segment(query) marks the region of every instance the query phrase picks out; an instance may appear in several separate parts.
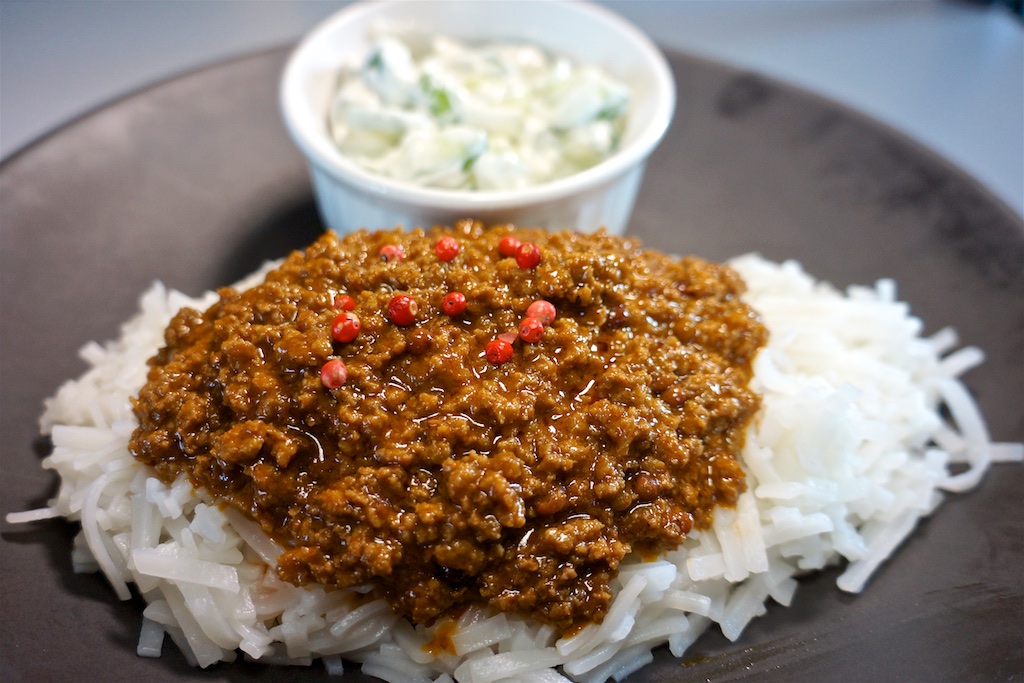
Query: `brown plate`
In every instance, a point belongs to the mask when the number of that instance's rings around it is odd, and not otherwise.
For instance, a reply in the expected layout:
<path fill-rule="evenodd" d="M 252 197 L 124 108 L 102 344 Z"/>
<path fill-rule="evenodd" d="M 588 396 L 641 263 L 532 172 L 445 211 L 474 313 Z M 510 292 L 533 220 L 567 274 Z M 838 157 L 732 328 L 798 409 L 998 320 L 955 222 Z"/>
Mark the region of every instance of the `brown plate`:
<path fill-rule="evenodd" d="M 136 309 L 137 296 L 155 279 L 191 294 L 234 281 L 263 262 L 309 242 L 320 230 L 303 161 L 288 139 L 279 118 L 275 89 L 287 50 L 281 49 L 217 65 L 146 89 L 83 117 L 22 151 L 0 166 L 0 408 L 0 514 L 41 506 L 55 491 L 55 477 L 38 466 L 46 445 L 36 435 L 42 400 L 85 368 L 76 351 L 88 340 L 110 340 Z M 679 83 L 680 106 L 666 141 L 651 159 L 631 230 L 652 247 L 721 259 L 754 250 L 774 259 L 798 258 L 812 274 L 841 286 L 892 277 L 930 332 L 951 324 L 988 354 L 987 363 L 967 377 L 997 441 L 1024 441 L 1024 227 L 1019 216 L 947 162 L 876 122 L 806 92 L 717 64 L 674 53 L 669 57 Z M 1001 465 L 970 495 L 951 496 L 857 597 L 837 590 L 834 570 L 804 579 L 791 609 L 773 606 L 734 644 L 711 632 L 695 645 L 686 661 L 673 660 L 664 648 L 633 680 L 910 681 L 1011 680 L 1024 676 L 1021 623 L 1024 607 L 1024 466 Z M 7 681 L 321 680 L 325 670 L 265 668 L 243 663 L 192 670 L 170 643 L 159 661 L 135 656 L 142 604 L 118 602 L 101 575 L 74 575 L 69 564 L 73 525 L 52 520 L 23 528 L 4 524 L 0 544 L 0 679 Z"/>

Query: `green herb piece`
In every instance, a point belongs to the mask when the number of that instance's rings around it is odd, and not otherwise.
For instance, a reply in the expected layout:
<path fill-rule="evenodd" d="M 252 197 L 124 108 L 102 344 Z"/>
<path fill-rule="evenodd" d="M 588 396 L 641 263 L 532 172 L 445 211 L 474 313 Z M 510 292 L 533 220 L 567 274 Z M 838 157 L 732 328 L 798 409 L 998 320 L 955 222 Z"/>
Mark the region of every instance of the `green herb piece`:
<path fill-rule="evenodd" d="M 450 113 L 452 109 L 451 103 L 448 92 L 427 75 L 423 75 L 420 80 L 420 86 L 428 98 L 430 112 L 435 116 L 439 117 Z"/>

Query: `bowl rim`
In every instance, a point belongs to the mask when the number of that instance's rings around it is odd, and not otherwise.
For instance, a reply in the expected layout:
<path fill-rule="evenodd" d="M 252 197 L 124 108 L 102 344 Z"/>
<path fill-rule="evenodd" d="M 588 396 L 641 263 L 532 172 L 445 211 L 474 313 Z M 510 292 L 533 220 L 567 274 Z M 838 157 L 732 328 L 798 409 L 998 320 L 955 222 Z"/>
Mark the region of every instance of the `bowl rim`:
<path fill-rule="evenodd" d="M 324 20 L 300 41 L 287 60 L 280 83 L 278 97 L 285 125 L 295 143 L 319 171 L 364 193 L 397 202 L 437 210 L 468 210 L 493 211 L 508 207 L 540 204 L 587 192 L 612 182 L 643 162 L 664 136 L 673 118 L 676 102 L 675 80 L 665 56 L 649 37 L 626 19 L 603 7 L 580 0 L 545 0 L 549 4 L 555 4 L 589 15 L 610 26 L 631 42 L 650 69 L 654 85 L 652 110 L 649 121 L 628 144 L 594 166 L 566 177 L 522 189 L 473 191 L 424 187 L 372 173 L 346 157 L 327 136 L 319 134 L 309 121 L 310 106 L 303 90 L 306 55 L 341 25 L 358 20 L 366 15 L 388 11 L 386 7 L 413 3 L 418 0 L 360 0 L 338 11 Z"/>

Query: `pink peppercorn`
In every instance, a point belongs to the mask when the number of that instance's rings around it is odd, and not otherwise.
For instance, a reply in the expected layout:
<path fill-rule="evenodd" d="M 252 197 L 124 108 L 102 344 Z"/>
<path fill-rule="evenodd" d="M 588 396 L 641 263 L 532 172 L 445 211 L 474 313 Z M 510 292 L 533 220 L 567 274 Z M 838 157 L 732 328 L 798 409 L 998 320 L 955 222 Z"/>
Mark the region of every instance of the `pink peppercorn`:
<path fill-rule="evenodd" d="M 541 261 L 541 252 L 538 246 L 532 243 L 521 243 L 515 252 L 515 257 L 518 267 L 525 269 L 531 269 L 536 267 Z"/>
<path fill-rule="evenodd" d="M 521 243 L 518 239 L 510 235 L 507 235 L 500 240 L 498 248 L 501 255 L 505 257 L 514 257 Z"/>
<path fill-rule="evenodd" d="M 412 297 L 403 294 L 394 296 L 389 303 L 387 313 L 389 320 L 395 324 L 401 326 L 407 326 L 412 324 L 415 320 L 416 315 L 418 311 L 418 304 Z"/>
<path fill-rule="evenodd" d="M 537 319 L 542 325 L 547 326 L 551 324 L 556 316 L 556 310 L 553 304 L 545 300 L 536 300 L 530 304 L 526 312 L 526 317 L 531 317 Z"/>
<path fill-rule="evenodd" d="M 343 294 L 339 294 L 335 296 L 333 304 L 334 308 L 346 311 L 354 310 L 356 304 L 354 299 L 351 296 Z"/>
<path fill-rule="evenodd" d="M 361 327 L 361 322 L 356 314 L 345 311 L 336 316 L 331 325 L 332 338 L 341 343 L 347 343 L 353 341 L 358 334 Z"/>
<path fill-rule="evenodd" d="M 441 306 L 442 310 L 446 315 L 454 317 L 463 313 L 466 307 L 466 297 L 460 292 L 455 291 L 446 294 L 442 301 Z"/>
<path fill-rule="evenodd" d="M 493 339 L 486 345 L 485 352 L 488 361 L 495 365 L 504 363 L 511 359 L 513 355 L 513 348 L 511 344 L 502 339 Z"/>
<path fill-rule="evenodd" d="M 404 261 L 405 255 L 400 245 L 387 244 L 382 246 L 379 251 L 379 255 L 386 261 Z"/>
<path fill-rule="evenodd" d="M 322 384 L 329 389 L 334 389 L 340 387 L 346 383 L 347 379 L 347 369 L 344 363 L 341 359 L 334 358 L 326 362 L 322 367 L 320 372 L 320 376 Z"/>
<path fill-rule="evenodd" d="M 435 253 L 441 261 L 448 262 L 453 260 L 458 254 L 460 250 L 460 244 L 453 236 L 443 236 L 437 242 L 435 246 Z"/>
<path fill-rule="evenodd" d="M 530 317 L 526 317 L 522 322 L 519 329 L 519 337 L 524 341 L 528 343 L 534 343 L 538 341 L 542 338 L 544 331 L 544 326 L 538 318 Z"/>

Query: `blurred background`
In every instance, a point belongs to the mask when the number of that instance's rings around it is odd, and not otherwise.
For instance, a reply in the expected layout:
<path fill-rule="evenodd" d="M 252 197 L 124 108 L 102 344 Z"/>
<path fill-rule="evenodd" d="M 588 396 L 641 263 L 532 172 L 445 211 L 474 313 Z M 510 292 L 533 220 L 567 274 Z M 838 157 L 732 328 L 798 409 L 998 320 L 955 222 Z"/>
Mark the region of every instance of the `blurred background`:
<path fill-rule="evenodd" d="M 761 72 L 846 104 L 914 138 L 971 174 L 1020 214 L 1024 215 L 1024 24 L 1020 19 L 1021 1 L 973 2 L 942 0 L 602 0 L 602 4 L 634 22 L 666 50 L 681 51 Z M 324 0 L 241 2 L 230 0 L 176 1 L 164 0 L 0 1 L 0 157 L 10 157 L 35 139 L 93 109 L 147 85 L 211 63 L 295 42 L 318 22 L 348 3 Z"/>

